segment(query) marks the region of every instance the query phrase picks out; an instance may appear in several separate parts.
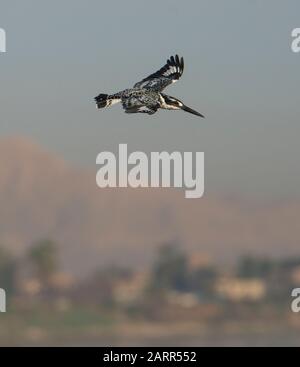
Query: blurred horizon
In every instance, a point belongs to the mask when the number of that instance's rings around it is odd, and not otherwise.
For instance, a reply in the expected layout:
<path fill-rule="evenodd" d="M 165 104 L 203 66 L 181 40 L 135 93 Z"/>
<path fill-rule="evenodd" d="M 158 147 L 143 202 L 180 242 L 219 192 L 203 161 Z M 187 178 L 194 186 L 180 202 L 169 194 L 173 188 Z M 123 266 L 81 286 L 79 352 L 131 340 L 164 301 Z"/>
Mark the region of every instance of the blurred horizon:
<path fill-rule="evenodd" d="M 79 280 L 63 269 L 59 261 L 61 248 L 49 238 L 35 242 L 22 258 L 14 259 L 9 251 L 0 246 L 0 270 L 1 284 L 7 291 L 8 312 L 0 318 L 0 345 L 5 346 L 115 346 L 219 346 L 299 346 L 300 325 L 297 313 L 291 313 L 291 290 L 298 286 L 300 277 L 300 257 L 285 256 L 276 260 L 266 256 L 243 256 L 230 266 L 218 265 L 200 253 L 188 253 L 174 242 L 164 244 L 154 251 L 155 255 L 149 265 L 141 269 L 107 264 L 96 269 L 88 276 Z"/>

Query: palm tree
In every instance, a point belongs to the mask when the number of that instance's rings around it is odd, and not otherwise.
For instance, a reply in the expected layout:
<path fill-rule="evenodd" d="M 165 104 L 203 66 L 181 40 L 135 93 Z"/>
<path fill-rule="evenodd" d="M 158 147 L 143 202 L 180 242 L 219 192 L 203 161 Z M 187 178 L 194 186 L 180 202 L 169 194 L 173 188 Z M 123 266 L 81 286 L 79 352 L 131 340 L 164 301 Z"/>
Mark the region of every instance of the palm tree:
<path fill-rule="evenodd" d="M 40 280 L 44 285 L 49 283 L 50 278 L 56 271 L 58 267 L 57 254 L 56 244 L 50 240 L 42 240 L 36 243 L 32 248 L 29 255 L 37 275 Z"/>

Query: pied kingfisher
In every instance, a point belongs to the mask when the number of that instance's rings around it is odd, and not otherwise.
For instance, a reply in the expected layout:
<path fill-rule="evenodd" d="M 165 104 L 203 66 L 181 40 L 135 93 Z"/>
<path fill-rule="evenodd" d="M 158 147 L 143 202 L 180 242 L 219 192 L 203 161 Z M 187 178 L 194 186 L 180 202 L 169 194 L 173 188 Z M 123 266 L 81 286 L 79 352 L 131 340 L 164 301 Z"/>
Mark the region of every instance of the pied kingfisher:
<path fill-rule="evenodd" d="M 174 57 L 172 56 L 163 67 L 156 72 L 150 75 L 141 81 L 135 84 L 133 88 L 124 90 L 115 94 L 110 95 L 106 94 L 99 94 L 95 99 L 98 109 L 102 108 L 109 107 L 119 102 L 121 102 L 126 113 L 146 113 L 150 115 L 154 114 L 159 108 L 170 110 L 183 110 L 198 116 L 204 117 L 202 114 L 188 107 L 176 98 L 161 93 L 167 86 L 177 81 L 182 76 L 184 68 L 184 62 L 183 58 L 179 59 L 178 54 Z"/>

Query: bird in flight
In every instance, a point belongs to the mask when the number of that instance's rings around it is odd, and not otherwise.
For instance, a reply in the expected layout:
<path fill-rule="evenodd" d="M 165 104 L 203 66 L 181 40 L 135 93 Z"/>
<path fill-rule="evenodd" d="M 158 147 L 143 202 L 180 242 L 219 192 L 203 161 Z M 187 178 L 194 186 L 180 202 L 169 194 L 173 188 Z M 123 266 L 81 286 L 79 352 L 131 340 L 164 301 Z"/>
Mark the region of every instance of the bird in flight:
<path fill-rule="evenodd" d="M 198 112 L 188 107 L 178 99 L 162 93 L 162 92 L 166 87 L 175 82 L 182 76 L 184 68 L 184 60 L 177 55 L 169 58 L 164 66 L 160 69 L 134 85 L 133 88 L 127 89 L 112 95 L 104 94 L 100 94 L 95 98 L 96 104 L 99 109 L 112 106 L 117 103 L 121 102 L 126 113 L 146 113 L 150 115 L 154 114 L 160 108 L 170 110 L 182 110 L 204 118 L 204 116 Z"/>

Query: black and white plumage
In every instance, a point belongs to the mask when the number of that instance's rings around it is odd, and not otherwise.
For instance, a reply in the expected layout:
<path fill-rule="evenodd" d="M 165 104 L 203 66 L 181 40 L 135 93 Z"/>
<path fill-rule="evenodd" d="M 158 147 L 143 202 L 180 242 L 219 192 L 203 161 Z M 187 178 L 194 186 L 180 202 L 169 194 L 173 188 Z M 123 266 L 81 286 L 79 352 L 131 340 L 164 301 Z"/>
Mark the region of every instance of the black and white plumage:
<path fill-rule="evenodd" d="M 182 76 L 184 69 L 184 61 L 182 57 L 180 60 L 177 54 L 174 59 L 173 55 L 162 68 L 141 81 L 135 84 L 133 88 L 140 88 L 151 89 L 160 92 L 164 89 L 169 85 L 177 81 Z"/>
<path fill-rule="evenodd" d="M 162 93 L 162 92 L 166 87 L 175 82 L 182 76 L 184 69 L 184 60 L 177 55 L 170 57 L 162 68 L 135 84 L 133 88 L 124 90 L 118 93 L 110 95 L 106 94 L 99 94 L 95 99 L 98 109 L 102 108 L 109 107 L 117 103 L 121 102 L 126 113 L 146 113 L 150 115 L 154 114 L 159 108 L 171 110 L 183 110 L 204 118 L 202 114 L 186 106 L 178 99 Z"/>

